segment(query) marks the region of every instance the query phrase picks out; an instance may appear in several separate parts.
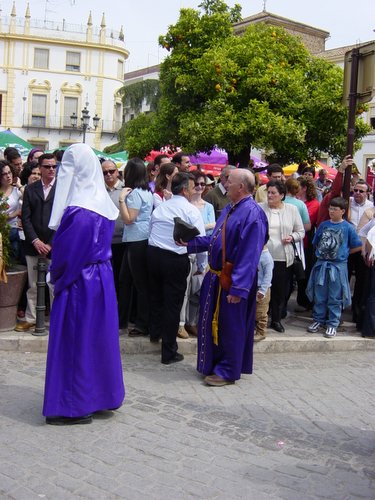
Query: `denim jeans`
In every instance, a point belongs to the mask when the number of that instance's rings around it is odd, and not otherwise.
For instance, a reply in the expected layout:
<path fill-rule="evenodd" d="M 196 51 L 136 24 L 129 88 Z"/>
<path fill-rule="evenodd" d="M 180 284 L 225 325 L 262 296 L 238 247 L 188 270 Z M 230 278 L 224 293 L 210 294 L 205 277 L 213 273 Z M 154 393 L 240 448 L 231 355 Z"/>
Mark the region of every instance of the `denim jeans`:
<path fill-rule="evenodd" d="M 12 260 L 19 261 L 21 256 L 21 245 L 20 241 L 18 228 L 14 227 L 10 228 L 9 236 L 9 240 L 11 244 L 11 249 L 10 256 Z"/>
<path fill-rule="evenodd" d="M 330 278 L 330 273 L 327 271 L 325 276 L 324 285 L 314 284 L 314 296 L 313 319 L 323 325 L 336 328 L 339 326 L 343 305 L 343 288 L 341 282 L 337 278 L 334 282 Z"/>

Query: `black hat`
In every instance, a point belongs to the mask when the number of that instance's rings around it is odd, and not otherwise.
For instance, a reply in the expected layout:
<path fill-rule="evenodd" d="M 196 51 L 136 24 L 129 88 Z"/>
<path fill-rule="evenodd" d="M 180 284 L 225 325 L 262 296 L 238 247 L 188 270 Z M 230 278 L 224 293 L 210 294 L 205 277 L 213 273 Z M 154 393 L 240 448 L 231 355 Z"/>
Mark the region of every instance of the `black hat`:
<path fill-rule="evenodd" d="M 200 231 L 194 226 L 186 222 L 179 217 L 174 217 L 174 229 L 173 236 L 175 241 L 180 242 L 180 240 L 187 242 L 194 238 L 196 236 L 200 234 Z"/>

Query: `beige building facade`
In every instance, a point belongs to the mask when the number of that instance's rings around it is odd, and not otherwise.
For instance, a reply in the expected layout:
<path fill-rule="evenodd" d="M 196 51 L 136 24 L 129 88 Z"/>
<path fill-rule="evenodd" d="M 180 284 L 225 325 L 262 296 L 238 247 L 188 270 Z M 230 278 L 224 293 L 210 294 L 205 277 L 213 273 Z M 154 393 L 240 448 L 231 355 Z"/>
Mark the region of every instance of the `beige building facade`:
<path fill-rule="evenodd" d="M 15 4 L 10 15 L 0 17 L 0 130 L 8 129 L 32 144 L 46 149 L 53 149 L 84 140 L 91 146 L 100 150 L 116 141 L 117 133 L 123 121 L 122 99 L 119 90 L 123 87 L 125 60 L 130 56 L 125 47 L 123 30 L 116 32 L 107 28 L 104 13 L 101 19 L 100 27 L 94 27 L 91 12 L 85 25 L 76 25 L 63 22 L 57 23 L 33 19 L 28 6 L 22 18 L 17 17 Z M 82 109 L 89 116 L 88 127 L 82 127 Z"/>

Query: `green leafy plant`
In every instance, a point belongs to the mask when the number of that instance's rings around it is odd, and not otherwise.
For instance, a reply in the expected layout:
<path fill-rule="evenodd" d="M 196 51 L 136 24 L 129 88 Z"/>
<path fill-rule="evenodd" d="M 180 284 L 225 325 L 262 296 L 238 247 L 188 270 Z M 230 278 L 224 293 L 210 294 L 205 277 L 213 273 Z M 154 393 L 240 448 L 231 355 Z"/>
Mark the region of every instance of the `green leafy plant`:
<path fill-rule="evenodd" d="M 140 113 L 144 100 L 150 107 L 150 111 L 155 111 L 160 97 L 160 88 L 159 81 L 154 79 L 149 79 L 124 86 L 121 90 L 125 107 L 130 107 L 136 114 Z"/>

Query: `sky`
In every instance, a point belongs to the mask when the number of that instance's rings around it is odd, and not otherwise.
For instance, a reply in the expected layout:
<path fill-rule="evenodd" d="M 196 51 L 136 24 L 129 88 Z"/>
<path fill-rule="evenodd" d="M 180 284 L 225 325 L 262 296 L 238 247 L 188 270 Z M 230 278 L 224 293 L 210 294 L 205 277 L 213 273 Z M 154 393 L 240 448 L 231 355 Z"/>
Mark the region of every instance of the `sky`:
<path fill-rule="evenodd" d="M 104 11 L 107 28 L 119 31 L 122 25 L 124 30 L 126 47 L 130 54 L 125 67 L 127 72 L 160 63 L 169 53 L 158 46 L 158 36 L 167 33 L 168 26 L 177 22 L 181 8 L 197 8 L 202 0 L 110 0 L 29 0 L 30 9 L 32 18 L 60 21 L 64 18 L 67 23 L 78 24 L 86 24 L 90 9 L 92 12 L 93 24 L 99 26 Z M 357 0 L 353 3 L 346 0 L 266 0 L 226 0 L 229 6 L 239 3 L 242 7 L 242 18 L 253 15 L 263 10 L 265 2 L 267 11 L 330 32 L 330 37 L 325 44 L 327 49 L 364 42 L 375 39 L 375 0 Z M 1 16 L 9 15 L 13 4 L 13 0 L 0 0 Z M 15 0 L 17 17 L 23 17 L 26 9 L 27 0 Z"/>

